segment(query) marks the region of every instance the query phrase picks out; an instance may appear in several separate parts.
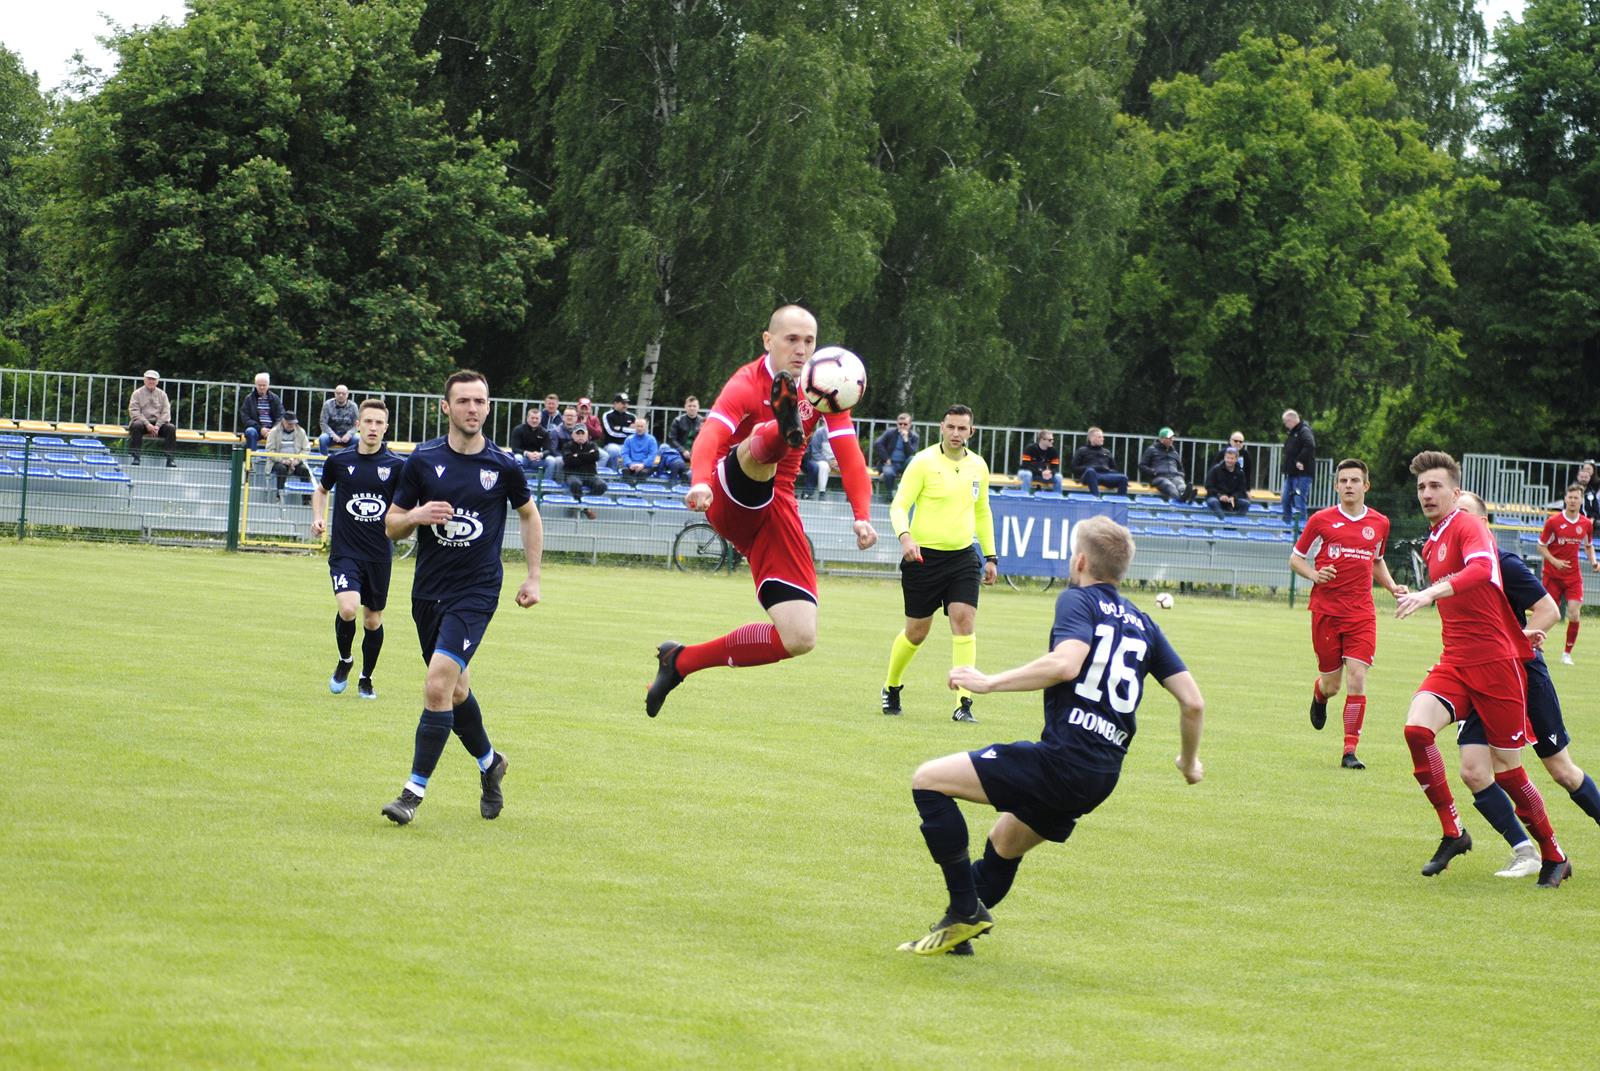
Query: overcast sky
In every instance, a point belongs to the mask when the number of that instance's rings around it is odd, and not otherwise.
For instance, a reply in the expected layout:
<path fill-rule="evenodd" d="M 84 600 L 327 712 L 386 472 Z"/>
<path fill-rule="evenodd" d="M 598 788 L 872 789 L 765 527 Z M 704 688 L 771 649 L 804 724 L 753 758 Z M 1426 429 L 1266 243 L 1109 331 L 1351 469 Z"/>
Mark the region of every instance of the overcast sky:
<path fill-rule="evenodd" d="M 27 67 L 39 75 L 42 90 L 59 87 L 67 76 L 73 52 L 81 50 L 91 65 L 110 71 L 111 57 L 94 39 L 107 33 L 105 15 L 121 26 L 148 25 L 164 17 L 180 22 L 185 12 L 184 0 L 4 0 L 7 11 L 0 19 L 0 42 L 21 55 Z M 1482 0 L 1485 22 L 1490 29 L 1507 13 L 1518 16 L 1524 0 Z"/>

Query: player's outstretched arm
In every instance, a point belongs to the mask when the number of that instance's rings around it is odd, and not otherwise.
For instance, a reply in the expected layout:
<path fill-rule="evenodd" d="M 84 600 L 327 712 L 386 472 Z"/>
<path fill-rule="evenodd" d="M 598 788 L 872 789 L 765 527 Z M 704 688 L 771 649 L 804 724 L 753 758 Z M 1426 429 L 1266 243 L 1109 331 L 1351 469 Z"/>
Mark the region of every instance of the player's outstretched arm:
<path fill-rule="evenodd" d="M 1195 784 L 1202 780 L 1204 773 L 1203 766 L 1198 756 L 1198 749 L 1202 732 L 1204 709 L 1204 700 L 1190 672 L 1182 671 L 1160 682 L 1178 701 L 1180 708 L 1180 753 L 1175 760 L 1175 765 L 1189 784 Z"/>
<path fill-rule="evenodd" d="M 542 566 L 542 552 L 543 538 L 542 521 L 531 499 L 517 509 L 519 520 L 521 540 L 527 564 L 527 576 L 519 587 L 515 600 L 518 605 L 525 608 L 536 604 L 541 600 L 540 582 Z"/>
<path fill-rule="evenodd" d="M 1334 578 L 1337 572 L 1336 567 L 1329 565 L 1319 570 L 1313 569 L 1309 560 L 1298 551 L 1292 551 L 1289 557 L 1289 566 L 1293 572 L 1314 584 L 1326 582 Z"/>
<path fill-rule="evenodd" d="M 950 671 L 949 686 L 952 690 L 963 687 L 975 693 L 1038 691 L 1056 684 L 1073 680 L 1078 676 L 1089 653 L 1089 645 L 1080 640 L 1069 639 L 1063 641 L 1052 650 L 1029 663 L 991 676 L 980 672 L 972 667 L 955 667 Z"/>
<path fill-rule="evenodd" d="M 326 518 L 328 494 L 325 488 L 318 482 L 313 489 L 311 509 L 312 517 L 310 529 L 313 538 L 320 538 L 326 530 Z"/>

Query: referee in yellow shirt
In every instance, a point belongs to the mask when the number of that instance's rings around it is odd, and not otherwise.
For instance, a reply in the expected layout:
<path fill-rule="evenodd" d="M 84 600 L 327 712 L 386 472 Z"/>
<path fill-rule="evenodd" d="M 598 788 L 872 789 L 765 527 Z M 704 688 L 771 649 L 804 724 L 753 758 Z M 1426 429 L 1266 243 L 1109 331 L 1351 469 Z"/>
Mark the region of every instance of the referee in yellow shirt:
<path fill-rule="evenodd" d="M 989 504 L 989 470 L 985 460 L 965 448 L 973 427 L 971 410 L 963 404 L 950 405 L 940 425 L 940 443 L 916 453 L 904 470 L 890 509 L 890 519 L 902 547 L 901 573 L 906 624 L 892 643 L 886 680 L 881 695 L 881 709 L 885 715 L 899 715 L 903 673 L 927 635 L 936 610 L 943 605 L 952 631 L 952 666 L 974 666 L 976 661 L 975 618 L 980 583 L 992 586 L 997 576 L 993 522 Z M 961 688 L 953 721 L 974 722 L 971 693 Z M 981 545 L 981 559 L 973 544 Z"/>

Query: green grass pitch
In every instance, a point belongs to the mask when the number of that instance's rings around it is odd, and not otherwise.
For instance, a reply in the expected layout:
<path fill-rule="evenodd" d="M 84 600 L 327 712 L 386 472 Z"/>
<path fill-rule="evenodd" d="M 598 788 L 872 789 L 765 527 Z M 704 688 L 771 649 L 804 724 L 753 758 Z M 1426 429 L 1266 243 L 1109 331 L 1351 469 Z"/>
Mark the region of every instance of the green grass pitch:
<path fill-rule="evenodd" d="M 653 722 L 641 710 L 659 639 L 702 639 L 759 616 L 747 576 L 698 578 L 658 570 L 551 566 L 538 608 L 512 606 L 516 565 L 473 672 L 492 739 L 511 759 L 502 818 L 478 818 L 476 768 L 453 741 L 415 824 L 397 829 L 378 815 L 407 772 L 423 677 L 409 612 L 410 564 L 398 563 L 376 703 L 327 693 L 333 608 L 323 559 L 10 541 L 0 547 L 0 590 L 8 644 L 0 675 L 0 1068 L 40 1068 L 1384 1068 L 1593 1067 L 1600 1058 L 1600 832 L 1540 770 L 1534 772 L 1577 876 L 1554 893 L 1492 876 L 1509 854 L 1455 785 L 1476 848 L 1433 881 L 1418 875 L 1440 832 L 1412 777 L 1400 729 L 1408 696 L 1439 649 L 1437 617 L 1382 621 L 1361 773 L 1340 770 L 1338 712 L 1320 734 L 1305 719 L 1312 664 L 1306 614 L 1285 607 L 1183 597 L 1160 618 L 1208 698 L 1202 785 L 1186 787 L 1174 769 L 1176 705 L 1152 688 L 1119 790 L 1067 843 L 1031 853 L 973 959 L 921 959 L 894 951 L 940 914 L 944 890 L 918 834 L 908 776 L 922 758 L 1038 734 L 1038 695 L 980 697 L 977 726 L 951 723 L 942 621 L 909 673 L 902 719 L 876 713 L 883 662 L 901 616 L 895 584 L 824 579 L 821 646 L 798 662 L 693 677 Z M 1042 651 L 1053 598 L 998 590 L 979 607 L 979 665 L 1004 669 Z M 1575 739 L 1573 757 L 1600 770 L 1600 632 L 1584 632 L 1575 667 L 1552 666 Z M 976 851 L 993 814 L 967 806 Z"/>

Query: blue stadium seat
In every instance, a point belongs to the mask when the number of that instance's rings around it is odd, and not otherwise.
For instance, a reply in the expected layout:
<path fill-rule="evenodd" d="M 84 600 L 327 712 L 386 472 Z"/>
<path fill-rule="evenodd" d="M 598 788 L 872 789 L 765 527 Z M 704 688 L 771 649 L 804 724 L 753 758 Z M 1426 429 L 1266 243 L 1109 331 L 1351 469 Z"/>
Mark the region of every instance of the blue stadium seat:
<path fill-rule="evenodd" d="M 34 436 L 34 442 L 37 447 L 52 448 L 63 448 L 67 446 L 66 440 L 56 436 Z"/>
<path fill-rule="evenodd" d="M 93 474 L 96 481 L 110 483 L 131 484 L 131 478 L 119 469 L 111 470 L 95 470 Z"/>
<path fill-rule="evenodd" d="M 72 467 L 63 467 L 56 470 L 56 476 L 60 479 L 79 481 L 91 481 L 95 478 L 85 469 Z"/>
<path fill-rule="evenodd" d="M 73 465 L 79 461 L 79 456 L 74 453 L 70 453 L 63 450 L 52 450 L 35 454 L 41 459 L 51 464 L 64 465 Z"/>
<path fill-rule="evenodd" d="M 0 434 L 0 446 L 11 447 L 22 447 L 26 445 L 27 441 L 26 437 L 13 434 Z"/>
<path fill-rule="evenodd" d="M 0 462 L 0 477 L 20 477 L 21 474 L 19 469 L 8 462 Z"/>
<path fill-rule="evenodd" d="M 1145 527 L 1145 534 L 1152 536 L 1175 536 L 1179 534 L 1176 529 L 1168 525 L 1160 524 L 1152 524 Z"/>
<path fill-rule="evenodd" d="M 93 438 L 73 438 L 68 443 L 69 447 L 87 451 L 107 451 L 108 447 L 103 441 Z"/>
<path fill-rule="evenodd" d="M 304 494 L 308 495 L 312 493 L 313 487 L 311 483 L 307 481 L 299 479 L 291 479 L 286 482 L 284 489 L 284 493 L 289 493 Z"/>
<path fill-rule="evenodd" d="M 642 496 L 627 494 L 622 494 L 617 496 L 614 500 L 616 505 L 634 508 L 649 508 L 649 504 Z"/>
<path fill-rule="evenodd" d="M 1198 538 L 1202 539 L 1209 538 L 1211 534 L 1207 529 L 1195 526 L 1186 525 L 1179 528 L 1178 534 L 1186 538 Z"/>
<path fill-rule="evenodd" d="M 578 501 L 565 491 L 550 492 L 544 496 L 543 502 L 547 504 L 560 505 L 575 505 Z"/>
<path fill-rule="evenodd" d="M 119 462 L 107 451 L 106 453 L 86 453 L 77 460 L 79 464 L 87 466 L 110 467 L 117 467 Z"/>
<path fill-rule="evenodd" d="M 1154 512 L 1146 509 L 1136 509 L 1130 508 L 1128 515 L 1130 520 L 1153 520 L 1156 516 Z"/>
<path fill-rule="evenodd" d="M 1277 536 L 1273 533 L 1265 531 L 1252 531 L 1247 534 L 1247 539 L 1251 541 L 1262 542 L 1277 542 Z"/>
<path fill-rule="evenodd" d="M 653 507 L 658 510 L 681 511 L 687 511 L 688 507 L 683 502 L 681 496 L 673 495 L 660 497 L 654 500 Z"/>
<path fill-rule="evenodd" d="M 1247 538 L 1245 534 L 1237 530 L 1225 527 L 1218 527 L 1212 530 L 1212 538 L 1220 540 L 1237 541 L 1243 541 Z"/>

